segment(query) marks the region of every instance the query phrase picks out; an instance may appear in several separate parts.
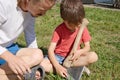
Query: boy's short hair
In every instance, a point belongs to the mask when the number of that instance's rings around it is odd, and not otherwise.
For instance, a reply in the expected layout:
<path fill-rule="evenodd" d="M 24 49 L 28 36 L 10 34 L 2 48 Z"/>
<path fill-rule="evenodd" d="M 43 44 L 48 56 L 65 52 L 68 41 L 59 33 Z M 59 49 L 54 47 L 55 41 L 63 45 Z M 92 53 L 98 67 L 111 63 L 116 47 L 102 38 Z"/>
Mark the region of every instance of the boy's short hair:
<path fill-rule="evenodd" d="M 63 18 L 63 20 L 68 21 L 66 22 L 71 23 L 77 25 L 81 23 L 82 23 L 83 18 L 85 17 L 85 13 L 83 5 L 81 1 L 82 0 L 64 0 L 61 2 L 60 9 L 61 18 Z"/>

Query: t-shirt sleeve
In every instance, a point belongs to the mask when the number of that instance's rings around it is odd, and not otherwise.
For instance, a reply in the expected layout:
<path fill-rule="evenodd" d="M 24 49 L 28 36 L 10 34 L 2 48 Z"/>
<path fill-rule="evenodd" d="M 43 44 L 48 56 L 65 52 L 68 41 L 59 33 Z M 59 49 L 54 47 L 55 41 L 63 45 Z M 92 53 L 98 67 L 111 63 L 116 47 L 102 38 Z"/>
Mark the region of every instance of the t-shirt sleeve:
<path fill-rule="evenodd" d="M 25 21 L 23 25 L 27 28 L 24 29 L 26 44 L 27 42 L 27 47 L 32 48 L 38 48 L 37 42 L 36 39 L 35 29 L 34 26 L 35 22 L 35 18 L 31 16 L 31 14 L 30 13 L 26 13 L 25 17 Z M 26 21 L 26 19 L 27 19 L 27 20 Z"/>
<path fill-rule="evenodd" d="M 6 19 L 2 14 L 1 12 L 0 15 L 0 28 L 2 25 L 6 20 Z M 0 45 L 0 55 L 7 50 L 5 49 L 7 48 L 5 48 Z M 0 32 L 2 31 L 1 29 Z M 0 36 L 2 36 L 1 34 Z M 0 40 L 0 42 L 1 42 L 1 41 Z"/>
<path fill-rule="evenodd" d="M 87 42 L 91 40 L 91 37 L 87 28 L 86 26 L 85 28 L 82 35 L 82 40 L 83 42 Z"/>
<path fill-rule="evenodd" d="M 0 12 L 0 28 L 1 26 L 6 20 L 6 19 Z"/>
<path fill-rule="evenodd" d="M 0 1 L 0 28 L 2 24 L 6 22 L 7 18 L 5 16 L 6 12 L 4 8 L 2 3 Z"/>
<path fill-rule="evenodd" d="M 51 42 L 58 42 L 59 38 L 60 38 L 59 33 L 57 29 L 55 29 L 55 31 L 53 33 L 52 37 Z"/>
<path fill-rule="evenodd" d="M 3 23 L 4 24 L 7 20 L 7 18 L 5 16 L 5 11 L 3 7 L 3 5 L 0 1 L 0 29 Z M 0 45 L 0 55 L 4 52 L 8 50 L 4 47 Z M 1 33 L 2 31 L 3 30 L 0 30 Z M 1 34 L 0 34 L 0 36 L 3 36 Z M 0 42 L 1 44 L 1 40 Z M 1 37 L 0 37 L 0 38 L 1 38 Z"/>
<path fill-rule="evenodd" d="M 6 51 L 8 50 L 4 47 L 0 46 L 0 55 Z"/>

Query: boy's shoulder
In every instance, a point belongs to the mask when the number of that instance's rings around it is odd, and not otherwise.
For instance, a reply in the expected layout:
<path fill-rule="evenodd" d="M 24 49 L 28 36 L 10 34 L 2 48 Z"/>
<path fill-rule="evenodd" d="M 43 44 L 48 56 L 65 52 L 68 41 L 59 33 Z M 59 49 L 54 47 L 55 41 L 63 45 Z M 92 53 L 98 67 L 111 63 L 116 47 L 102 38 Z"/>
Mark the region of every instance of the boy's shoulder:
<path fill-rule="evenodd" d="M 64 22 L 60 24 L 56 27 L 56 29 L 60 29 L 65 27 L 66 26 Z"/>

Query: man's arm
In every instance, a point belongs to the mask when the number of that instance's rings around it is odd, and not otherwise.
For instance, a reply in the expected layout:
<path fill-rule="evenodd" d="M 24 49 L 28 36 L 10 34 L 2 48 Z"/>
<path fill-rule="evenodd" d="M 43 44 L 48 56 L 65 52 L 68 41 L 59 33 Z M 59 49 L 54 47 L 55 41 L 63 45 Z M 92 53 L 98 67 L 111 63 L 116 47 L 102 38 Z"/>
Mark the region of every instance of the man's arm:
<path fill-rule="evenodd" d="M 25 21 L 23 25 L 25 28 L 24 30 L 26 43 L 27 43 L 27 47 L 34 48 L 38 48 L 37 41 L 36 41 L 35 28 L 34 30 L 35 19 L 36 18 L 32 17 L 30 13 L 26 13 L 24 19 L 25 17 Z"/>
<path fill-rule="evenodd" d="M 7 63 L 10 68 L 15 74 L 19 74 L 22 75 L 26 73 L 28 72 L 26 71 L 30 72 L 30 68 L 29 67 L 21 58 L 14 55 L 8 51 L 3 52 L 0 56 L 0 58 L 4 59 Z"/>

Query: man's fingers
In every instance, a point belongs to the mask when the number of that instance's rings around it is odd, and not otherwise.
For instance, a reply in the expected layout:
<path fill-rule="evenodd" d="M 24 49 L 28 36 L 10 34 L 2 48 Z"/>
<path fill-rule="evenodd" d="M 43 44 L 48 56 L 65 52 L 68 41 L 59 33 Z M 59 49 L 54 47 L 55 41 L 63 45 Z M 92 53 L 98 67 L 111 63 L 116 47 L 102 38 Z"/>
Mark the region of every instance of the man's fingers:
<path fill-rule="evenodd" d="M 26 72 L 26 70 L 23 65 L 24 64 L 18 64 L 14 65 L 14 66 L 13 70 L 18 72 L 16 73 L 22 75 Z"/>
<path fill-rule="evenodd" d="M 15 68 L 11 68 L 12 70 L 15 74 L 19 74 L 17 70 Z"/>
<path fill-rule="evenodd" d="M 27 72 L 31 72 L 29 67 L 25 62 L 21 60 L 20 62 L 15 65 L 14 64 L 15 69 L 17 72 L 17 74 L 23 75 L 27 73 Z"/>
<path fill-rule="evenodd" d="M 31 73 L 30 67 L 27 65 L 25 65 L 26 71 L 30 73 Z"/>
<path fill-rule="evenodd" d="M 14 64 L 8 64 L 8 67 L 9 65 L 11 69 L 15 74 L 19 74 L 15 66 L 17 65 Z"/>
<path fill-rule="evenodd" d="M 21 72 L 20 72 L 22 75 L 27 73 L 27 70 L 25 66 L 23 65 L 18 66 L 20 67 Z"/>
<path fill-rule="evenodd" d="M 22 65 L 19 65 L 21 69 L 21 70 L 23 73 L 24 74 L 28 73 L 27 72 L 31 73 L 31 71 L 28 65 L 24 62 L 23 61 Z"/>

